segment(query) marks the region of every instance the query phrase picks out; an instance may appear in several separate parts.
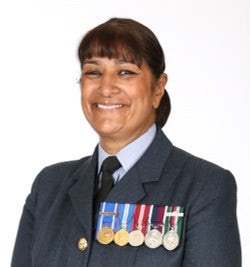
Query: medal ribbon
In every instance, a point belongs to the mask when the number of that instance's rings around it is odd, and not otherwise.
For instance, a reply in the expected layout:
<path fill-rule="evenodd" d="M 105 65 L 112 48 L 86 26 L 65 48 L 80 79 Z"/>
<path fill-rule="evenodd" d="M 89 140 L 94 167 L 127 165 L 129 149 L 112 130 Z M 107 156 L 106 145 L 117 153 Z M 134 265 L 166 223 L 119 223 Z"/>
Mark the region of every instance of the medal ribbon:
<path fill-rule="evenodd" d="M 144 235 L 146 234 L 147 226 L 147 222 L 150 206 L 145 204 L 137 204 L 135 209 L 133 225 L 133 229 L 131 230 L 140 230 Z"/>
<path fill-rule="evenodd" d="M 166 234 L 169 230 L 173 230 L 177 232 L 179 236 L 181 236 L 182 228 L 182 222 L 184 214 L 183 211 L 184 211 L 184 207 L 174 206 L 168 207 L 166 206 L 165 210 L 165 214 L 167 213 L 173 213 L 172 217 L 168 215 L 168 216 L 165 215 L 165 220 L 164 218 L 165 224 L 164 234 L 165 232 Z M 174 214 L 175 213 L 177 214 Z"/>
<path fill-rule="evenodd" d="M 116 231 L 117 231 L 123 228 L 129 232 L 131 232 L 130 231 L 132 227 L 132 218 L 134 213 L 135 205 L 136 204 L 131 204 L 125 203 L 127 204 L 118 204 L 119 216 L 119 223 L 116 227 Z"/>
<path fill-rule="evenodd" d="M 158 227 L 159 232 L 163 233 L 161 232 L 163 232 L 164 220 L 163 222 L 164 218 L 165 210 L 165 206 L 159 206 L 158 209 L 157 217 Z"/>
<path fill-rule="evenodd" d="M 157 228 L 158 231 L 162 233 L 162 226 L 164 213 L 165 207 L 163 206 L 154 206 L 152 214 L 151 223 L 152 225 L 153 223 L 153 228 Z"/>
<path fill-rule="evenodd" d="M 175 231 L 176 225 L 178 218 L 177 216 L 171 216 L 170 221 L 170 227 L 173 231 L 174 229 Z M 175 206 L 173 206 L 172 212 L 176 212 L 177 211 L 177 207 Z"/>
<path fill-rule="evenodd" d="M 142 209 L 142 204 L 136 204 L 134 215 L 133 220 L 133 229 L 132 229 L 133 231 L 138 229 L 139 227 L 139 219 L 141 211 L 144 212 L 144 209 Z"/>
<path fill-rule="evenodd" d="M 172 212 L 172 207 L 170 206 L 166 206 L 165 210 L 165 221 L 164 230 L 164 234 L 165 234 L 169 231 L 171 227 L 170 224 L 171 224 L 170 221 L 170 216 L 167 216 L 166 214 L 170 212 Z"/>
<path fill-rule="evenodd" d="M 97 229 L 97 233 L 100 232 L 98 231 L 104 227 L 109 227 L 113 230 L 114 230 L 115 222 L 117 215 L 117 211 L 118 205 L 117 203 L 101 202 L 100 207 L 100 209 L 98 217 Z"/>
<path fill-rule="evenodd" d="M 181 236 L 183 223 L 183 219 L 182 217 L 178 217 L 177 225 L 177 229 L 176 230 L 179 236 L 180 238 Z M 184 207 L 178 207 L 178 211 L 179 213 L 183 213 L 184 211 Z"/>
<path fill-rule="evenodd" d="M 153 212 L 154 205 L 150 205 L 149 208 L 148 223 L 147 227 L 147 231 L 145 232 L 149 232 L 151 229 L 151 224 Z"/>

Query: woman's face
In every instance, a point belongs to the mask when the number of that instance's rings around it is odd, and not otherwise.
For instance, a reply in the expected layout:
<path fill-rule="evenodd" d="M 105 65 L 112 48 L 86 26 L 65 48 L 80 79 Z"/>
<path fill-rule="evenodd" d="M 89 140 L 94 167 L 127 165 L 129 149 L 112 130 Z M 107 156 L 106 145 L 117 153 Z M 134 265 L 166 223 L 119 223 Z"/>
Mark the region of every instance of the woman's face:
<path fill-rule="evenodd" d="M 111 59 L 104 57 L 94 57 L 86 60 L 83 64 L 81 80 L 81 96 L 82 108 L 85 115 L 90 124 L 98 134 L 100 138 L 100 143 L 107 152 L 115 153 L 146 131 L 155 121 L 155 110 L 158 106 L 162 97 L 167 78 L 164 73 L 158 81 L 154 81 L 150 68 L 143 62 L 139 68 L 136 64 L 117 59 Z"/>

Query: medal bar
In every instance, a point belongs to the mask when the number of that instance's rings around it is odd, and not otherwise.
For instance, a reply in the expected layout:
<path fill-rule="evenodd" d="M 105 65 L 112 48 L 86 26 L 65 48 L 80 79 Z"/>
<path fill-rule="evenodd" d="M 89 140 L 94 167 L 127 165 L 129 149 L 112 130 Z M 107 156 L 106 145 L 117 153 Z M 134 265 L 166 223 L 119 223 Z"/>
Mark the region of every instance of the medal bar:
<path fill-rule="evenodd" d="M 99 215 L 108 216 L 116 216 L 120 213 L 116 212 L 109 212 L 101 211 L 100 210 Z"/>
<path fill-rule="evenodd" d="M 184 217 L 184 213 L 182 212 L 178 212 L 175 211 L 171 212 L 166 212 L 166 216 L 173 217 Z"/>

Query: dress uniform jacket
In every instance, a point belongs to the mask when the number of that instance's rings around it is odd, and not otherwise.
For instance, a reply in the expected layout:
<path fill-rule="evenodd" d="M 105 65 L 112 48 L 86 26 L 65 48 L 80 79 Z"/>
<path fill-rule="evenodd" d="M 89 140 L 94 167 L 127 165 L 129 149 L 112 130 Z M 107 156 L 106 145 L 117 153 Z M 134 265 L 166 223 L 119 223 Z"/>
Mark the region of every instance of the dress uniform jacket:
<path fill-rule="evenodd" d="M 12 260 L 12 267 L 102 267 L 148 267 L 162 266 L 171 267 L 241 267 L 241 256 L 239 236 L 236 215 L 236 186 L 234 178 L 230 172 L 204 160 L 198 158 L 172 145 L 162 131 L 158 130 L 153 142 L 141 158 L 125 175 L 109 194 L 105 201 L 123 203 L 138 203 L 158 205 L 177 205 L 185 208 L 181 238 L 178 247 L 171 251 L 166 250 L 162 245 L 154 250 L 144 245 L 137 247 L 128 246 L 120 247 L 113 243 L 106 245 L 99 244 L 94 238 L 93 234 L 95 227 L 92 219 L 94 182 L 96 176 L 98 153 L 96 149 L 93 155 L 79 160 L 60 163 L 47 167 L 40 172 L 33 185 L 32 190 L 26 201 L 20 223 Z M 86 238 L 86 249 L 79 250 L 77 245 L 80 238 Z"/>

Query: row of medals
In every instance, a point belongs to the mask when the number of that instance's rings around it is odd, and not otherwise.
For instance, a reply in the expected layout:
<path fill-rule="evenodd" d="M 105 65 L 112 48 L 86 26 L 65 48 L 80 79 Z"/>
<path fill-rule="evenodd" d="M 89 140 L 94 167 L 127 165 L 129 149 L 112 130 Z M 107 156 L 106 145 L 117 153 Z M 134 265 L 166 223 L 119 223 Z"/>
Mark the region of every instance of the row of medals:
<path fill-rule="evenodd" d="M 128 244 L 135 247 L 141 246 L 144 243 L 148 248 L 154 249 L 162 245 L 163 245 L 165 249 L 170 250 L 174 250 L 179 244 L 179 236 L 175 230 L 171 229 L 163 235 L 159 230 L 155 228 L 150 230 L 145 236 L 139 229 L 129 232 L 124 228 L 121 229 L 115 233 L 110 227 L 106 226 L 98 231 L 97 235 L 97 239 L 99 243 L 106 245 L 113 242 L 119 246 L 124 246 Z"/>

